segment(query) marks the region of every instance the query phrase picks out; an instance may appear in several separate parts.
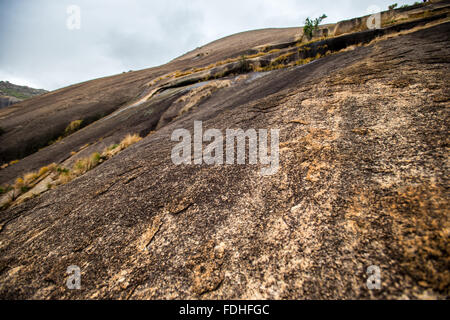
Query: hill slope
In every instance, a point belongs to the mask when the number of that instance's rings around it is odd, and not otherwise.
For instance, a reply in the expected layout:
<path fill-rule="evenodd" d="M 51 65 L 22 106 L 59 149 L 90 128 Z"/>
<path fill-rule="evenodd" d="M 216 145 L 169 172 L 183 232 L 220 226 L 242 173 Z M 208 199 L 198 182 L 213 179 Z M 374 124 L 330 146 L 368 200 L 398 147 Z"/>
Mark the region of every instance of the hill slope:
<path fill-rule="evenodd" d="M 27 188 L 8 192 L 24 191 L 0 212 L 0 298 L 10 298 L 235 299 L 449 298 L 448 142 L 449 70 L 450 55 L 448 1 L 411 10 L 411 17 L 377 30 L 366 30 L 301 41 L 297 29 L 269 29 L 228 37 L 201 48 L 160 67 L 86 82 L 35 98 L 0 112 L 2 162 L 22 156 L 26 157 L 0 171 L 1 183 L 8 183 L 27 172 L 56 161 L 59 169 L 34 176 Z M 262 165 L 175 165 L 171 159 L 173 130 L 184 128 L 193 134 L 194 121 L 203 121 L 203 129 L 280 129 L 280 168 L 273 176 L 261 176 Z M 64 182 L 60 180 L 78 160 L 120 142 L 127 133 L 139 133 L 143 139 L 111 157 L 105 156 L 93 168 Z M 69 265 L 78 265 L 82 273 L 82 290 L 68 290 L 65 285 Z M 367 267 L 374 265 L 381 269 L 381 290 L 367 290 Z M 68 124 L 77 119 L 87 124 L 64 136 Z M 40 150 L 49 140 L 62 138 Z"/>
<path fill-rule="evenodd" d="M 0 108 L 6 107 L 32 97 L 38 96 L 48 92 L 48 91 L 41 89 L 36 89 L 25 86 L 21 86 L 15 85 L 7 81 L 0 81 Z"/>

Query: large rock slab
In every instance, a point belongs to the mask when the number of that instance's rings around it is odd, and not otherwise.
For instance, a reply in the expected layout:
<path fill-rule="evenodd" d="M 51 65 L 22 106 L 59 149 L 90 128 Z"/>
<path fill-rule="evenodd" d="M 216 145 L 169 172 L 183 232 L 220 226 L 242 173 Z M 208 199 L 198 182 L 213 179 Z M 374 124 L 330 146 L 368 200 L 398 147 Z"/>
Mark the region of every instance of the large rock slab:
<path fill-rule="evenodd" d="M 130 299 L 294 299 L 449 298 L 449 273 L 448 160 L 450 22 L 421 30 L 323 58 L 303 66 L 273 71 L 252 81 L 240 81 L 216 91 L 198 105 L 108 161 L 69 183 L 0 213 L 0 297 L 34 299 Z M 169 138 L 175 129 L 185 128 L 192 132 L 194 120 L 202 120 L 205 129 L 280 128 L 280 168 L 273 176 L 260 176 L 261 165 L 175 165 L 170 158 L 174 144 Z M 81 290 L 67 290 L 67 267 L 77 264 L 81 271 Z M 380 267 L 382 285 L 378 291 L 367 288 L 367 269 L 370 265 Z"/>

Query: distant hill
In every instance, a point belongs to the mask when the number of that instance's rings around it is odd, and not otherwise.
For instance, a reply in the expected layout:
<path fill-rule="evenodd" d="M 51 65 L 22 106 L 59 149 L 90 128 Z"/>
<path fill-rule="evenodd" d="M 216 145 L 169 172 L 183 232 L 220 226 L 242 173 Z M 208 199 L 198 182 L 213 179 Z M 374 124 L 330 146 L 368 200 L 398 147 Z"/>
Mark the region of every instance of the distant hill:
<path fill-rule="evenodd" d="M 32 88 L 25 86 L 21 86 L 13 84 L 7 81 L 0 81 L 0 108 L 5 107 L 29 98 L 43 94 L 49 92 L 42 89 L 38 89 Z"/>

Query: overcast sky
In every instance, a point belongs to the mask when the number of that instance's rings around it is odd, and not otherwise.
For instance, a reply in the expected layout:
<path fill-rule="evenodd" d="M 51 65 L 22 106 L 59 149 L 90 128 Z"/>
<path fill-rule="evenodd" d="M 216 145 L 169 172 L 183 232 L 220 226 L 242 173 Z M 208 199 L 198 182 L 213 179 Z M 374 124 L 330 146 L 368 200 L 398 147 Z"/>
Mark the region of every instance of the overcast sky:
<path fill-rule="evenodd" d="M 330 23 L 367 14 L 368 8 L 375 5 L 384 10 L 394 2 L 411 4 L 415 1 L 377 0 L 316 0 L 312 1 L 288 0 L 124 0 L 38 0 L 0 0 L 0 80 L 7 80 L 13 83 L 51 90 L 72 84 L 129 70 L 138 70 L 163 64 L 184 53 L 222 37 L 243 31 L 273 27 L 293 27 L 302 25 L 306 17 L 317 17 L 326 12 L 328 18 L 324 23 Z M 80 10 L 80 28 L 76 29 L 76 11 L 67 12 L 69 5 L 77 5 Z M 75 29 L 69 29 L 67 25 L 68 21 L 70 26 Z"/>

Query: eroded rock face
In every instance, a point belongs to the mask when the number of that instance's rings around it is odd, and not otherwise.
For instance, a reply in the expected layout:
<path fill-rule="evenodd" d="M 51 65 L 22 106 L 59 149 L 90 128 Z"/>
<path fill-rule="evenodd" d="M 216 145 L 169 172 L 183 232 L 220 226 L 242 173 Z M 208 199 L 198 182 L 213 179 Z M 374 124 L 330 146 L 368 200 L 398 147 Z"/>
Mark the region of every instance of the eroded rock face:
<path fill-rule="evenodd" d="M 2 212 L 0 216 L 0 298 L 57 299 L 113 298 L 118 299 L 290 299 L 449 298 L 449 292 L 448 141 L 450 23 L 446 22 L 323 58 L 306 65 L 228 79 L 230 83 L 199 98 L 205 90 L 185 92 L 179 88 L 154 98 L 153 111 L 166 121 L 154 133 L 70 183 Z M 280 129 L 280 168 L 273 176 L 260 176 L 261 165 L 175 165 L 171 159 L 171 133 L 180 127 L 193 131 L 194 120 L 202 120 L 205 129 Z M 81 271 L 81 290 L 67 290 L 67 266 L 78 265 Z M 379 266 L 381 273 L 381 290 L 369 290 L 366 283 L 368 266 Z M 197 104 L 183 109 L 183 103 L 195 98 Z"/>
<path fill-rule="evenodd" d="M 14 97 L 4 96 L 0 96 L 0 108 L 8 107 L 9 106 L 16 103 L 20 102 L 21 100 Z"/>

